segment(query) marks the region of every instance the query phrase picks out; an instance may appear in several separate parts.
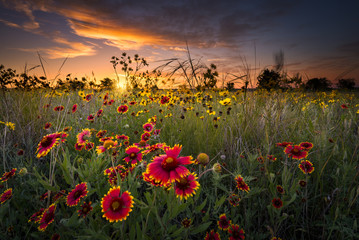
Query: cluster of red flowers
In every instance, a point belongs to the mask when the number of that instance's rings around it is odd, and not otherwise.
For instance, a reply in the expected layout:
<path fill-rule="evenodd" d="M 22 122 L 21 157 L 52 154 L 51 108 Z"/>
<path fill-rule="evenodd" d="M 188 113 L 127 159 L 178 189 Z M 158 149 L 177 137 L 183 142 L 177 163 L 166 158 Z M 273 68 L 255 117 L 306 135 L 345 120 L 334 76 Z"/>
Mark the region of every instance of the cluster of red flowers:
<path fill-rule="evenodd" d="M 50 151 L 52 149 L 60 143 L 65 141 L 68 135 L 66 132 L 57 132 L 55 133 L 49 134 L 43 137 L 39 144 L 38 143 L 37 154 L 37 158 L 43 157 L 47 155 Z"/>

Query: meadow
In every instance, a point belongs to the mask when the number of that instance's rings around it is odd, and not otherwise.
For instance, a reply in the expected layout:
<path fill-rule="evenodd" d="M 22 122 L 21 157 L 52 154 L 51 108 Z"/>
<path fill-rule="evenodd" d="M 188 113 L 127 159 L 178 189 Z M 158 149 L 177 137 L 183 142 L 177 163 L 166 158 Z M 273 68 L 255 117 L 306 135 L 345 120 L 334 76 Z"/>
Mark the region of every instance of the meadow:
<path fill-rule="evenodd" d="M 224 90 L 196 91 L 184 90 L 169 90 L 122 92 L 115 90 L 54 91 L 46 90 L 27 91 L 13 90 L 1 92 L 0 147 L 1 204 L 0 209 L 0 239 L 232 239 L 283 239 L 359 239 L 358 221 L 359 211 L 359 100 L 356 92 L 329 91 L 325 92 L 281 91 L 230 91 Z"/>

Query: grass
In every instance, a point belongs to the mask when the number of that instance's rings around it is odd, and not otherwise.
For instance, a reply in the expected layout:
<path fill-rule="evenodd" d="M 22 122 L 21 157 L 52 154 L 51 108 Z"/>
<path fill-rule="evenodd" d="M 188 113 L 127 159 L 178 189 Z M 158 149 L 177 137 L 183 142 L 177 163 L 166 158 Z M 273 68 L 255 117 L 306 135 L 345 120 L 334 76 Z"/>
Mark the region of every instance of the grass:
<path fill-rule="evenodd" d="M 195 92 L 170 90 L 154 92 L 121 93 L 116 91 L 109 92 L 109 97 L 115 101 L 111 106 L 103 106 L 105 92 L 86 91 L 93 94 L 93 99 L 88 103 L 76 92 L 59 92 L 53 95 L 45 91 L 27 92 L 13 90 L 2 93 L 0 106 L 3 112 L 1 121 L 16 123 L 14 132 L 2 124 L 0 130 L 2 161 L 0 172 L 7 172 L 17 167 L 16 175 L 2 184 L 1 194 L 7 188 L 13 187 L 13 197 L 1 204 L 0 238 L 28 239 L 37 238 L 49 238 L 55 233 L 59 233 L 62 239 L 110 239 L 115 237 L 126 239 L 184 239 L 203 239 L 211 229 L 217 230 L 223 240 L 231 234 L 218 228 L 217 223 L 220 214 L 225 213 L 230 220 L 244 230 L 246 239 L 270 239 L 275 236 L 284 239 L 358 239 L 357 217 L 359 208 L 358 201 L 358 151 L 359 147 L 358 134 L 359 103 L 357 92 L 275 92 L 257 91 L 244 93 L 240 91 L 229 92 L 220 90 L 216 91 Z M 93 135 L 100 130 L 107 130 L 106 136 L 113 134 L 124 134 L 130 137 L 130 144 L 139 142 L 143 132 L 142 125 L 155 115 L 157 116 L 156 129 L 161 129 L 159 136 L 152 136 L 148 143 L 165 143 L 169 146 L 182 145 L 181 156 L 191 156 L 195 159 L 199 153 L 209 154 L 210 162 L 207 166 L 191 165 L 187 168 L 199 175 L 204 173 L 199 180 L 200 186 L 194 196 L 182 201 L 175 196 L 174 190 L 152 186 L 141 179 L 146 164 L 140 164 L 119 184 L 121 189 L 130 191 L 134 199 L 134 206 L 127 219 L 116 223 L 111 223 L 102 217 L 101 200 L 111 187 L 103 173 L 105 169 L 123 162 L 125 147 L 120 147 L 116 158 L 106 152 L 98 155 L 94 149 L 102 143 Z M 47 208 L 52 200 L 39 201 L 41 194 L 65 190 L 68 194 L 79 182 L 87 182 L 90 190 L 84 200 L 93 202 L 93 209 L 85 219 L 76 215 L 81 206 L 67 208 L 64 198 L 56 203 L 55 219 L 44 232 L 37 231 L 38 223 L 28 223 L 29 217 L 41 208 Z M 298 167 L 300 161 L 290 158 L 275 144 L 285 141 L 292 142 L 296 145 L 302 142 L 311 142 L 314 146 L 307 157 L 314 165 L 314 173 L 304 175 Z M 53 149 L 46 157 L 36 159 L 36 148 L 41 139 L 47 134 L 61 131 L 66 126 L 72 127 L 66 142 Z M 85 128 L 94 129 L 91 139 L 96 147 L 89 151 L 75 151 L 76 135 Z M 248 193 L 236 189 L 235 178 L 239 173 L 251 189 Z M 228 200 L 233 192 L 241 198 L 238 207 L 232 206 Z M 92 122 L 86 120 L 88 115 L 95 114 L 101 107 L 104 112 Z M 124 114 L 117 113 L 116 108 L 123 104 L 129 104 L 129 111 Z M 274 197 L 283 200 L 283 207 L 277 209 L 271 204 Z M 190 228 L 184 228 L 180 222 L 187 217 L 192 220 Z M 218 162 L 222 167 L 221 174 L 210 169 Z M 163 95 L 170 96 L 170 103 L 159 104 Z M 227 97 L 231 99 L 231 105 L 223 106 L 219 102 Z M 147 154 L 143 161 L 149 164 L 156 154 Z M 64 110 L 60 112 L 53 111 L 54 106 L 64 105 Z M 284 194 L 277 193 L 276 185 L 281 185 L 285 190 Z M 72 114 L 71 109 L 74 103 L 78 104 L 78 111 Z M 265 160 L 269 154 L 277 158 L 275 162 Z M 43 129 L 46 122 L 53 123 L 49 130 Z M 308 184 L 303 188 L 297 183 L 302 180 Z M 21 156 L 16 155 L 20 148 L 26 153 Z M 260 156 L 264 158 L 263 164 L 257 160 Z M 130 106 L 129 101 L 136 101 L 136 105 Z M 349 108 L 341 108 L 342 103 Z"/>

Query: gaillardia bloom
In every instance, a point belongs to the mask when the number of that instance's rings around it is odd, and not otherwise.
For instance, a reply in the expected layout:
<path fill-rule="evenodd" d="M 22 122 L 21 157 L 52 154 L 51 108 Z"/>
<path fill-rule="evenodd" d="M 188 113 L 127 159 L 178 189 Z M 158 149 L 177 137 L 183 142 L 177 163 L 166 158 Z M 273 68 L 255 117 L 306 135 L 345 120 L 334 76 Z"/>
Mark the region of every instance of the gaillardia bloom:
<path fill-rule="evenodd" d="M 12 188 L 10 188 L 6 190 L 0 195 L 0 203 L 2 204 L 6 202 L 8 200 L 12 198 Z"/>
<path fill-rule="evenodd" d="M 225 213 L 224 213 L 219 216 L 219 220 L 217 221 L 218 227 L 222 230 L 227 231 L 229 228 L 232 222 L 231 220 L 228 220 Z"/>
<path fill-rule="evenodd" d="M 181 181 L 179 180 L 187 175 L 191 172 L 183 165 L 187 165 L 192 163 L 192 156 L 180 157 L 179 156 L 182 146 L 176 145 L 172 148 L 168 148 L 164 151 L 167 154 L 154 157 L 151 163 L 148 164 L 146 172 L 150 175 L 150 178 L 153 178 L 157 182 L 161 182 L 162 184 L 166 184 L 169 182 Z"/>
<path fill-rule="evenodd" d="M 304 142 L 300 143 L 300 145 L 301 146 L 303 150 L 308 151 L 312 149 L 313 148 L 313 144 L 309 142 Z"/>
<path fill-rule="evenodd" d="M 229 229 L 228 232 L 230 235 L 229 239 L 232 240 L 241 240 L 245 239 L 245 235 L 244 235 L 245 233 L 243 229 L 239 229 L 239 225 L 235 224 L 236 225 L 232 224 Z"/>
<path fill-rule="evenodd" d="M 75 113 L 77 110 L 78 106 L 79 105 L 75 104 L 73 105 L 71 111 L 72 109 L 72 113 Z"/>
<path fill-rule="evenodd" d="M 17 170 L 17 168 L 14 168 L 8 172 L 5 172 L 1 178 L 0 177 L 0 182 L 4 182 L 8 180 L 14 176 Z"/>
<path fill-rule="evenodd" d="M 96 117 L 92 114 L 90 114 L 87 118 L 88 121 L 93 122 L 95 118 Z"/>
<path fill-rule="evenodd" d="M 133 204 L 134 203 L 133 198 L 130 194 L 130 192 L 126 191 L 121 194 L 121 190 L 119 185 L 118 187 L 114 187 L 110 189 L 106 195 L 102 198 L 101 204 L 102 208 L 102 212 L 104 212 L 103 217 L 110 221 L 109 222 L 126 220 L 127 217 L 132 210 Z"/>
<path fill-rule="evenodd" d="M 187 218 L 186 218 L 181 221 L 181 225 L 185 228 L 189 228 L 192 222 L 192 220 Z"/>
<path fill-rule="evenodd" d="M 240 190 L 244 191 L 249 192 L 250 189 L 248 185 L 246 184 L 241 175 L 237 175 L 237 177 L 235 179 L 236 183 L 236 187 Z"/>
<path fill-rule="evenodd" d="M 55 108 L 52 110 L 57 111 L 59 112 L 64 110 L 64 107 L 62 106 L 58 106 L 54 107 Z"/>
<path fill-rule="evenodd" d="M 143 127 L 144 131 L 148 132 L 152 132 L 153 128 L 154 128 L 152 124 L 151 123 L 147 123 L 143 125 Z"/>
<path fill-rule="evenodd" d="M 280 185 L 277 185 L 276 188 L 278 193 L 282 194 L 286 193 L 285 192 L 284 188 Z"/>
<path fill-rule="evenodd" d="M 128 110 L 128 106 L 126 105 L 122 105 L 118 107 L 117 110 L 118 113 L 122 113 L 123 114 L 127 112 Z"/>
<path fill-rule="evenodd" d="M 297 145 L 288 145 L 284 150 L 284 151 L 288 156 L 293 158 L 294 159 L 302 159 L 307 157 L 308 153 L 307 151 L 303 150 L 303 148 L 301 146 Z"/>
<path fill-rule="evenodd" d="M 150 139 L 151 135 L 149 132 L 146 132 L 141 135 L 141 140 L 144 141 L 148 141 Z"/>
<path fill-rule="evenodd" d="M 118 147 L 118 142 L 116 141 L 114 141 L 110 139 L 103 141 L 103 145 L 101 145 L 96 147 L 96 151 L 99 155 L 100 154 L 106 151 L 107 150 Z"/>
<path fill-rule="evenodd" d="M 186 199 L 189 197 L 194 195 L 196 190 L 198 189 L 200 185 L 196 179 L 197 179 L 196 174 L 192 173 L 175 181 L 175 185 L 174 187 L 175 193 L 177 197 L 180 197 L 180 199 L 184 198 Z"/>
<path fill-rule="evenodd" d="M 314 170 L 313 164 L 309 161 L 308 160 L 305 160 L 301 161 L 301 162 L 298 167 L 299 167 L 301 171 L 305 174 L 309 174 L 313 172 Z"/>
<path fill-rule="evenodd" d="M 132 165 L 136 165 L 138 163 L 142 161 L 142 153 L 141 153 L 139 148 L 138 147 L 133 145 L 133 146 L 128 147 L 125 152 L 129 155 L 124 159 L 124 160 Z"/>
<path fill-rule="evenodd" d="M 47 155 L 53 147 L 54 148 L 59 142 L 59 133 L 53 133 L 45 136 L 44 136 L 38 145 L 37 152 L 37 158 L 43 157 Z"/>
<path fill-rule="evenodd" d="M 272 204 L 275 208 L 280 209 L 283 205 L 283 203 L 281 199 L 279 198 L 275 198 L 272 200 Z"/>
<path fill-rule="evenodd" d="M 86 128 L 81 131 L 83 132 L 80 132 L 77 136 L 77 143 L 80 145 L 85 145 L 85 144 L 88 140 L 88 139 L 91 135 L 91 130 L 88 128 Z"/>
<path fill-rule="evenodd" d="M 87 183 L 85 182 L 79 183 L 81 184 L 76 185 L 75 189 L 72 190 L 68 195 L 66 199 L 66 204 L 71 207 L 72 206 L 76 206 L 79 202 L 80 200 L 86 196 L 88 192 L 87 189 Z"/>
<path fill-rule="evenodd" d="M 32 222 L 37 223 L 39 222 L 41 218 L 43 213 L 44 213 L 45 209 L 43 208 L 40 209 L 40 210 L 36 212 L 29 218 L 28 222 Z"/>
<path fill-rule="evenodd" d="M 48 225 L 51 224 L 54 220 L 55 213 L 56 207 L 56 206 L 57 205 L 53 204 L 48 207 L 50 208 L 45 209 L 39 221 L 39 225 L 40 224 L 38 228 L 41 231 L 45 231 Z"/>
<path fill-rule="evenodd" d="M 211 231 L 206 233 L 206 235 L 204 239 L 207 240 L 221 240 L 220 236 L 218 232 L 216 232 L 212 229 Z"/>
<path fill-rule="evenodd" d="M 229 203 L 234 207 L 240 206 L 239 205 L 240 201 L 241 201 L 240 197 L 236 194 L 232 193 L 234 194 L 231 194 L 228 198 Z"/>
<path fill-rule="evenodd" d="M 279 147 L 284 147 L 284 148 L 288 146 L 293 144 L 293 142 L 283 142 L 281 143 L 276 143 L 276 146 Z"/>
<path fill-rule="evenodd" d="M 51 123 L 47 122 L 46 124 L 45 122 L 44 128 L 45 130 L 49 129 L 52 125 Z"/>
<path fill-rule="evenodd" d="M 88 214 L 91 210 L 92 212 L 93 207 L 91 206 L 92 202 L 91 201 L 87 202 L 89 203 L 85 202 L 81 205 L 81 209 L 79 210 L 78 211 L 78 216 L 82 216 L 84 219 Z"/>

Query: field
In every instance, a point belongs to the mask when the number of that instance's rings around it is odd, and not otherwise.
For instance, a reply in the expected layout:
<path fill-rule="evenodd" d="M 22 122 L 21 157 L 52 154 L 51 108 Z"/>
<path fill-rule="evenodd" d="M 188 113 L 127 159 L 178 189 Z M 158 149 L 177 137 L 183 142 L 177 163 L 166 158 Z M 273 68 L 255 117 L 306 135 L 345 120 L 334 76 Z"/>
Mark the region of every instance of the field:
<path fill-rule="evenodd" d="M 200 92 L 181 90 L 140 91 L 131 93 L 122 93 L 118 91 L 25 91 L 9 90 L 1 93 L 0 155 L 2 159 L 0 166 L 1 177 L 0 239 L 101 239 L 283 239 L 359 239 L 357 216 L 359 216 L 359 100 L 356 92 L 248 91 L 234 91 L 216 90 Z"/>

